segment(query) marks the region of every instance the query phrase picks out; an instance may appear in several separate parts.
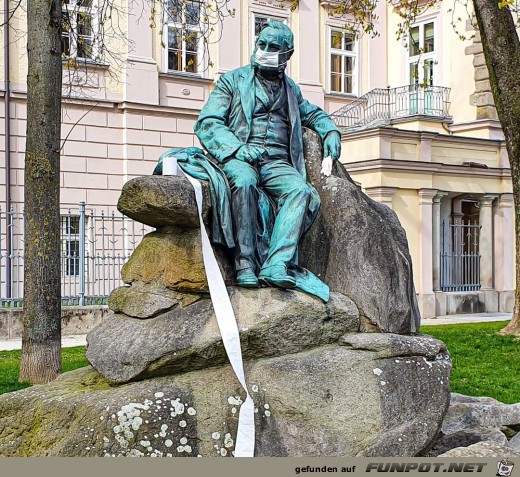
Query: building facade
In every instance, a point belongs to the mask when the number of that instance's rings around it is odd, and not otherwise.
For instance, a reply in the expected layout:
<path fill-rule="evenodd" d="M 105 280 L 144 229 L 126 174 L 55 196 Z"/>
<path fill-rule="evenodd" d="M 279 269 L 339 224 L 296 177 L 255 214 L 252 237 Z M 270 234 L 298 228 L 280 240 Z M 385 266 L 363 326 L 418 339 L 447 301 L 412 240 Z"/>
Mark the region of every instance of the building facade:
<path fill-rule="evenodd" d="M 80 0 L 64 3 L 64 14 L 77 34 L 63 32 L 64 92 L 62 125 L 61 196 L 63 211 L 63 270 L 70 287 L 77 287 L 80 275 L 105 286 L 99 297 L 118 284 L 113 270 L 109 278 L 95 271 L 94 263 L 110 260 L 118 266 L 145 230 L 129 232 L 129 224 L 114 212 L 123 183 L 135 177 L 151 173 L 159 156 L 170 147 L 199 146 L 192 127 L 219 75 L 248 63 L 257 33 L 266 20 L 275 19 L 289 24 L 295 35 L 295 52 L 286 71 L 300 85 L 304 97 L 332 114 L 342 132 L 343 151 L 341 161 L 368 195 L 395 210 L 408 235 L 419 302 L 424 317 L 467 311 L 511 311 L 513 302 L 514 278 L 514 219 L 509 168 L 504 141 L 494 108 L 478 36 L 462 41 L 451 25 L 452 13 L 442 3 L 419 17 L 404 40 L 396 41 L 399 18 L 393 7 L 381 2 L 376 6 L 378 37 L 356 39 L 343 27 L 348 17 L 334 17 L 335 0 L 302 0 L 298 9 L 291 11 L 291 0 L 230 0 L 227 7 L 235 13 L 210 35 L 210 43 L 203 43 L 204 12 L 196 1 L 167 1 L 167 12 L 150 11 L 148 3 L 120 1 L 118 35 L 103 34 L 111 55 L 96 50 L 101 27 L 96 20 L 95 3 Z M 25 146 L 27 56 L 16 32 L 23 31 L 24 18 L 20 14 L 13 19 L 10 41 L 1 45 L 0 144 L 5 159 L 0 165 L 0 232 L 1 237 L 0 298 L 21 293 L 23 244 L 20 219 L 23 208 L 23 166 Z M 472 26 L 462 23 L 457 26 L 472 35 Z M 86 254 L 92 266 L 81 265 Z M 88 284 L 83 283 L 83 295 L 89 295 Z M 6 53 L 9 58 L 8 76 L 5 65 Z M 72 57 L 77 68 L 70 69 Z"/>

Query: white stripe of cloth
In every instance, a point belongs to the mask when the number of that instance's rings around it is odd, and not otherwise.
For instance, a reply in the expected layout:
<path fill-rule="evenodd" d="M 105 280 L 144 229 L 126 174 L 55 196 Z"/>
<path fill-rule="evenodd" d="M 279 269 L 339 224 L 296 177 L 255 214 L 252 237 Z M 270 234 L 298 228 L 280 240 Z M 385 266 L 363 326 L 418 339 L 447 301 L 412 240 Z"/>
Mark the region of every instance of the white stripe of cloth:
<path fill-rule="evenodd" d="M 178 173 L 184 175 L 194 187 L 199 217 L 202 243 L 203 259 L 212 302 L 225 349 L 232 368 L 246 393 L 246 398 L 240 408 L 237 435 L 235 443 L 235 457 L 254 457 L 255 439 L 254 403 L 247 389 L 243 364 L 238 326 L 229 296 L 206 230 L 202 219 L 202 188 L 200 182 L 187 174 L 179 168 Z"/>

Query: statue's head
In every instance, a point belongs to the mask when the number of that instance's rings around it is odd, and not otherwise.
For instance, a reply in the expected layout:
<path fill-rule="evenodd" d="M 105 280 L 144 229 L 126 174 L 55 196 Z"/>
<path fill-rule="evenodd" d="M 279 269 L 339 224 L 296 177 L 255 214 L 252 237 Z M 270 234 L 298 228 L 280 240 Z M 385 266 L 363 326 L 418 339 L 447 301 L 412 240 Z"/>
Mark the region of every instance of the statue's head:
<path fill-rule="evenodd" d="M 256 41 L 255 48 L 251 60 L 251 64 L 260 70 L 261 74 L 270 75 L 277 74 L 284 71 L 289 60 L 294 50 L 294 37 L 292 32 L 289 27 L 281 22 L 270 20 L 261 31 Z"/>

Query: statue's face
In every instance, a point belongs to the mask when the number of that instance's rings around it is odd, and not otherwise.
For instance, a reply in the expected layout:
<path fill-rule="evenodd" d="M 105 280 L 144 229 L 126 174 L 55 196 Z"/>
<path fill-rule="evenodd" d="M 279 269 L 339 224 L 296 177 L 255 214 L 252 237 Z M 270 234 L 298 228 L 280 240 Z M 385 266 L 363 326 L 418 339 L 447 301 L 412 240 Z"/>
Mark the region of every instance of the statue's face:
<path fill-rule="evenodd" d="M 288 50 L 283 33 L 276 29 L 267 27 L 263 29 L 257 39 L 254 54 L 253 52 L 252 62 L 263 74 L 271 74 L 284 71 L 287 63 L 292 54 L 292 49 Z"/>
<path fill-rule="evenodd" d="M 280 32 L 272 28 L 264 28 L 260 33 L 257 39 L 256 45 L 262 50 L 268 52 L 281 52 L 288 51 L 284 41 L 282 32 Z"/>

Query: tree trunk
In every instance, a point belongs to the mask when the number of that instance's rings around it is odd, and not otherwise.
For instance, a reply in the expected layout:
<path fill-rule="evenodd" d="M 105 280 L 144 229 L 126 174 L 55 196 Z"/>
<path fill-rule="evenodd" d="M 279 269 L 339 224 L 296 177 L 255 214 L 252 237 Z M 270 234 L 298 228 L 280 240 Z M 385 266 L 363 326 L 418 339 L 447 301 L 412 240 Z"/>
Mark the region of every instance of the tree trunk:
<path fill-rule="evenodd" d="M 511 13 L 508 8 L 498 8 L 498 0 L 473 0 L 475 11 L 480 32 L 494 100 L 502 128 L 504 133 L 511 170 L 515 210 L 516 264 L 516 281 L 515 304 L 512 322 L 501 332 L 520 335 L 520 230 L 520 80 L 520 43 Z"/>
<path fill-rule="evenodd" d="M 62 74 L 60 34 L 61 0 L 28 0 L 27 6 L 28 26 L 27 46 L 29 70 L 27 79 L 28 99 L 25 169 L 25 260 L 23 333 L 20 381 L 35 383 L 44 383 L 56 378 L 61 370 L 61 288 L 60 265 L 60 163 L 61 88 Z"/>

